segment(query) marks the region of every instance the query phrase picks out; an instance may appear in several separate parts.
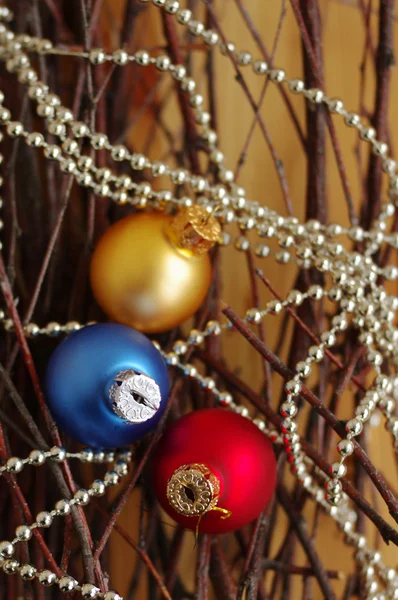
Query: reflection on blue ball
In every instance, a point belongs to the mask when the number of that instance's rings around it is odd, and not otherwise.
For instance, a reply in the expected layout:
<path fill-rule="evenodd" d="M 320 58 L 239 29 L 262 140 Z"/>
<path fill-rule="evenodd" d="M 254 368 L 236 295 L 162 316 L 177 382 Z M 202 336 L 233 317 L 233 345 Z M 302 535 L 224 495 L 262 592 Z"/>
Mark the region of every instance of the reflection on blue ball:
<path fill-rule="evenodd" d="M 50 358 L 45 377 L 45 385 L 48 405 L 56 423 L 67 435 L 89 446 L 109 448 L 127 445 L 141 438 L 156 426 L 166 406 L 169 390 L 169 380 L 167 368 L 162 356 L 147 337 L 129 327 L 112 323 L 90 325 L 72 334 L 59 345 Z M 115 413 L 109 398 L 109 390 L 117 373 L 126 370 L 133 370 L 151 377 L 159 387 L 161 398 L 160 405 L 154 416 L 141 423 L 128 423 Z"/>

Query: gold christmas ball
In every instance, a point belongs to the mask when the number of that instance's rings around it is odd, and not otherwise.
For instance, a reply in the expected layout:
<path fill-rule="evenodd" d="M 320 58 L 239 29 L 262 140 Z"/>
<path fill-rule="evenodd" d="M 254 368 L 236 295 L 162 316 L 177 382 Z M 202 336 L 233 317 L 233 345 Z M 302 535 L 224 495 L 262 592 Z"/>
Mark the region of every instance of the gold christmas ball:
<path fill-rule="evenodd" d="M 110 319 L 147 333 L 163 332 L 177 326 L 196 312 L 206 296 L 211 280 L 211 263 L 207 250 L 215 243 L 210 238 L 220 234 L 219 225 L 212 223 L 209 231 L 208 216 L 190 209 L 173 217 L 159 213 L 145 213 L 135 214 L 122 219 L 108 229 L 100 240 L 93 254 L 90 274 L 93 293 L 98 303 Z"/>

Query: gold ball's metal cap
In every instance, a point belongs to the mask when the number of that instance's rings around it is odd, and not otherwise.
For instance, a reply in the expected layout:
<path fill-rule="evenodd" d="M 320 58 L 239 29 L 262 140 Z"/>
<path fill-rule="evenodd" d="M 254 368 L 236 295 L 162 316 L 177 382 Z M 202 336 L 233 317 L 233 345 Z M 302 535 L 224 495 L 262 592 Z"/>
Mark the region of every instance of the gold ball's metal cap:
<path fill-rule="evenodd" d="M 202 206 L 197 205 L 181 209 L 178 213 L 172 220 L 169 226 L 169 234 L 172 240 L 179 248 L 191 251 L 193 255 L 200 256 L 209 251 L 216 243 L 221 241 L 221 227 L 217 219 L 213 216 Z"/>

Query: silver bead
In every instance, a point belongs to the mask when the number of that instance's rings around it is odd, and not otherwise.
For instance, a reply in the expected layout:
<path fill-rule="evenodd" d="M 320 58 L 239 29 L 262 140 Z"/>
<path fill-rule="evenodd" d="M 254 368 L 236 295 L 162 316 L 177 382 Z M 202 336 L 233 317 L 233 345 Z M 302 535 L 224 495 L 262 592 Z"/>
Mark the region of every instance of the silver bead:
<path fill-rule="evenodd" d="M 55 461 L 58 462 L 62 462 L 66 457 L 66 451 L 63 447 L 55 446 L 50 449 L 50 458 Z"/>
<path fill-rule="evenodd" d="M 98 496 L 102 496 L 104 495 L 106 490 L 105 485 L 102 480 L 96 480 L 92 483 L 91 488 L 92 492 L 93 490 L 93 495 Z"/>
<path fill-rule="evenodd" d="M 72 125 L 72 130 L 74 137 L 79 138 L 85 137 L 89 135 L 90 134 L 90 130 L 86 123 L 77 121 Z"/>
<path fill-rule="evenodd" d="M 255 308 L 251 308 L 246 312 L 245 319 L 250 323 L 257 323 L 261 322 L 262 316 L 261 311 Z"/>
<path fill-rule="evenodd" d="M 184 365 L 184 369 L 183 371 L 185 375 L 191 378 L 192 378 L 196 377 L 197 373 L 197 370 L 195 366 L 191 364 L 187 363 Z"/>
<path fill-rule="evenodd" d="M 61 327 L 59 323 L 55 322 L 51 322 L 47 324 L 45 328 L 46 332 L 49 336 L 54 337 L 58 335 L 61 331 Z"/>
<path fill-rule="evenodd" d="M 104 483 L 106 487 L 111 487 L 109 486 L 117 485 L 119 481 L 119 477 L 117 473 L 114 471 L 107 471 L 109 472 L 105 473 L 104 479 Z"/>
<path fill-rule="evenodd" d="M 145 168 L 147 160 L 145 156 L 141 154 L 133 154 L 131 158 L 131 159 L 130 163 L 133 169 L 137 170 L 141 170 Z"/>
<path fill-rule="evenodd" d="M 81 457 L 83 461 L 89 463 L 93 462 L 94 457 L 94 453 L 92 449 L 90 448 L 84 448 L 81 452 Z"/>
<path fill-rule="evenodd" d="M 374 141 L 372 144 L 372 153 L 377 156 L 382 157 L 386 156 L 388 152 L 388 146 L 386 143 L 379 141 Z"/>
<path fill-rule="evenodd" d="M 259 419 L 261 418 L 257 418 L 253 420 L 253 423 L 262 431 L 264 431 L 266 429 L 266 425 L 264 421 L 265 420 Z"/>
<path fill-rule="evenodd" d="M 36 111 L 39 116 L 44 118 L 46 119 L 50 119 L 54 117 L 55 113 L 54 107 L 48 104 L 44 103 L 37 105 Z"/>
<path fill-rule="evenodd" d="M 195 80 L 189 77 L 185 77 L 182 81 L 181 86 L 182 90 L 189 93 L 193 93 L 194 92 L 196 88 L 196 84 Z"/>
<path fill-rule="evenodd" d="M 352 454 L 354 450 L 354 444 L 349 440 L 344 439 L 339 442 L 337 446 L 337 450 L 342 457 L 346 457 Z"/>
<path fill-rule="evenodd" d="M 291 420 L 290 418 L 285 418 L 281 423 L 280 427 L 283 433 L 294 433 L 296 432 L 298 427 L 296 422 Z"/>
<path fill-rule="evenodd" d="M 55 510 L 58 516 L 64 516 L 70 513 L 71 509 L 71 505 L 67 499 L 60 499 L 55 505 Z"/>
<path fill-rule="evenodd" d="M 203 377 L 201 380 L 201 384 L 205 389 L 210 390 L 215 389 L 216 385 L 214 379 L 213 379 L 210 377 Z"/>
<path fill-rule="evenodd" d="M 61 156 L 61 149 L 59 146 L 55 145 L 49 145 L 45 147 L 44 152 L 45 157 L 51 160 L 58 160 Z"/>
<path fill-rule="evenodd" d="M 46 511 L 42 511 L 37 514 L 36 518 L 36 522 L 39 526 L 43 528 L 47 528 L 51 526 L 53 519 L 52 514 Z"/>
<path fill-rule="evenodd" d="M 108 168 L 104 167 L 96 170 L 96 174 L 95 175 L 97 180 L 102 182 L 106 182 L 107 181 L 111 178 L 112 174 L 111 170 Z"/>
<path fill-rule="evenodd" d="M 58 95 L 54 94 L 47 94 L 44 99 L 45 102 L 50 105 L 54 107 L 59 106 L 61 105 L 61 101 Z"/>
<path fill-rule="evenodd" d="M 268 66 L 267 62 L 262 60 L 257 60 L 253 62 L 253 70 L 255 74 L 261 75 L 267 73 L 269 67 Z M 278 81 L 276 80 L 274 79 L 274 81 Z"/>
<path fill-rule="evenodd" d="M 81 155 L 77 161 L 77 165 L 80 170 L 84 171 L 89 170 L 92 168 L 93 164 L 93 159 L 91 156 L 85 155 Z"/>
<path fill-rule="evenodd" d="M 303 93 L 305 89 L 305 85 L 303 80 L 298 79 L 293 79 L 295 80 L 290 80 L 288 83 L 289 89 L 294 93 Z"/>
<path fill-rule="evenodd" d="M 250 52 L 242 51 L 240 52 L 239 53 L 237 59 L 239 64 L 245 66 L 251 63 L 252 59 L 252 55 Z"/>
<path fill-rule="evenodd" d="M 300 381 L 296 379 L 292 379 L 285 384 L 285 391 L 288 396 L 296 396 L 300 394 L 302 387 L 302 385 Z"/>
<path fill-rule="evenodd" d="M 23 564 L 20 568 L 20 574 L 23 580 L 33 580 L 35 577 L 37 572 L 35 567 L 29 564 Z"/>
<path fill-rule="evenodd" d="M 330 289 L 327 294 L 330 299 L 336 302 L 337 302 L 341 299 L 342 295 L 342 293 L 341 289 L 337 287 L 334 287 Z"/>
<path fill-rule="evenodd" d="M 174 366 L 178 364 L 178 358 L 177 354 L 173 352 L 169 352 L 164 356 L 167 365 Z"/>
<path fill-rule="evenodd" d="M 65 329 L 67 333 L 71 333 L 80 329 L 81 329 L 81 325 L 78 322 L 74 321 L 68 321 L 65 326 Z"/>
<path fill-rule="evenodd" d="M 122 66 L 126 65 L 129 61 L 129 55 L 126 51 L 122 49 L 119 49 L 112 53 L 112 59 L 114 63 L 120 66 Z"/>
<path fill-rule="evenodd" d="M 59 588 L 61 592 L 68 592 L 72 591 L 77 587 L 78 583 L 75 579 L 69 576 L 64 576 L 62 577 L 61 577 L 58 583 Z"/>
<path fill-rule="evenodd" d="M 148 52 L 144 50 L 140 50 L 135 53 L 134 57 L 137 64 L 141 66 L 146 66 L 150 64 L 150 56 Z"/>
<path fill-rule="evenodd" d="M 264 244 L 258 244 L 255 249 L 254 251 L 257 257 L 265 257 L 269 256 L 270 252 L 270 247 Z"/>
<path fill-rule="evenodd" d="M 229 406 L 233 403 L 233 399 L 232 395 L 228 392 L 224 392 L 226 391 L 222 392 L 218 395 L 219 401 L 222 406 Z"/>
<path fill-rule="evenodd" d="M 66 133 L 66 128 L 64 124 L 62 122 L 58 121 L 54 121 L 50 123 L 49 122 L 48 129 L 49 133 L 58 137 L 64 137 Z"/>
<path fill-rule="evenodd" d="M 355 113 L 347 113 L 345 116 L 344 120 L 347 125 L 351 127 L 358 127 L 361 121 L 359 115 Z"/>
<path fill-rule="evenodd" d="M 167 0 L 165 6 L 165 12 L 167 12 L 169 14 L 176 14 L 179 8 L 179 2 L 176 0 Z"/>
<path fill-rule="evenodd" d="M 202 37 L 206 44 L 213 46 L 217 44 L 219 41 L 219 37 L 218 35 L 215 31 L 209 30 L 203 32 Z"/>
<path fill-rule="evenodd" d="M 324 295 L 324 291 L 322 287 L 318 285 L 312 285 L 308 290 L 308 296 L 316 300 L 320 300 Z"/>
<path fill-rule="evenodd" d="M 329 494 L 334 495 L 332 496 L 340 495 L 342 491 L 342 486 L 341 482 L 337 479 L 331 479 L 326 482 L 325 487 L 325 488 Z"/>
<path fill-rule="evenodd" d="M 250 244 L 249 240 L 245 237 L 244 236 L 240 236 L 235 242 L 235 248 L 238 250 L 242 251 L 246 251 L 250 248 Z"/>
<path fill-rule="evenodd" d="M 204 338 L 204 334 L 200 331 L 196 329 L 192 329 L 189 334 L 188 338 L 188 342 L 191 344 L 200 344 L 203 342 Z"/>
<path fill-rule="evenodd" d="M 192 12 L 190 10 L 184 9 L 180 9 L 177 14 L 177 19 L 179 23 L 183 24 L 187 24 L 190 20 L 192 16 Z"/>
<path fill-rule="evenodd" d="M 117 454 L 117 458 L 121 460 L 123 460 L 129 463 L 130 462 L 131 462 L 133 455 L 132 451 L 128 448 L 126 448 L 118 450 Z"/>
<path fill-rule="evenodd" d="M 92 136 L 90 140 L 91 145 L 94 149 L 99 150 L 106 147 L 108 143 L 108 139 L 106 135 L 104 134 L 99 134 L 97 133 Z"/>
<path fill-rule="evenodd" d="M 7 460 L 6 464 L 6 468 L 8 472 L 13 473 L 18 473 L 22 470 L 24 465 L 21 459 L 17 457 L 12 457 Z"/>
<path fill-rule="evenodd" d="M 269 71 L 269 77 L 271 81 L 279 83 L 283 82 L 285 79 L 285 71 L 281 69 L 273 69 Z"/>
<path fill-rule="evenodd" d="M 311 372 L 311 366 L 308 362 L 304 361 L 299 361 L 296 365 L 296 371 L 299 375 L 303 377 L 307 377 Z"/>
<path fill-rule="evenodd" d="M 310 101 L 313 103 L 318 104 L 322 103 L 324 99 L 324 95 L 323 91 L 317 88 L 313 88 L 308 90 L 305 92 L 305 95 L 308 99 Z"/>
<path fill-rule="evenodd" d="M 24 327 L 24 330 L 27 336 L 32 337 L 33 337 L 37 336 L 40 332 L 40 327 L 34 323 L 27 323 L 29 324 Z"/>
<path fill-rule="evenodd" d="M 308 351 L 308 357 L 317 362 L 321 361 L 324 357 L 324 349 L 318 346 L 311 346 Z"/>
<path fill-rule="evenodd" d="M 37 50 L 39 54 L 45 54 L 50 50 L 52 49 L 53 45 L 51 41 L 47 39 L 41 39 L 38 44 L 37 46 Z"/>
<path fill-rule="evenodd" d="M 74 155 L 78 153 L 79 149 L 79 144 L 74 140 L 69 139 L 67 140 L 66 140 L 62 143 L 62 147 L 63 151 L 70 155 Z"/>
<path fill-rule="evenodd" d="M 299 306 L 301 305 L 304 299 L 303 295 L 300 291 L 296 290 L 291 290 L 293 291 L 290 291 L 286 299 L 287 302 L 294 305 Z"/>
<path fill-rule="evenodd" d="M 88 504 L 90 501 L 90 497 L 86 489 L 80 489 L 75 492 L 74 497 L 76 504 L 81 505 L 83 506 Z"/>
<path fill-rule="evenodd" d="M 298 412 L 297 405 L 293 402 L 285 402 L 281 404 L 280 411 L 283 417 L 294 417 L 297 413 Z"/>
<path fill-rule="evenodd" d="M 56 108 L 56 115 L 57 119 L 64 123 L 70 122 L 73 120 L 74 116 L 72 111 L 64 107 L 60 107 Z M 73 139 L 68 141 L 73 142 Z M 76 142 L 73 143 L 77 144 Z"/>
<path fill-rule="evenodd" d="M 3 569 L 6 574 L 13 574 L 17 572 L 20 565 L 18 561 L 14 559 L 9 559 L 3 562 Z"/>
<path fill-rule="evenodd" d="M 366 405 L 360 405 L 355 408 L 355 413 L 356 417 L 362 421 L 364 421 L 368 420 L 371 414 L 368 406 Z"/>
<path fill-rule="evenodd" d="M 188 26 L 191 33 L 198 36 L 202 34 L 203 33 L 205 29 L 203 24 L 199 21 L 193 20 L 191 20 Z"/>
<path fill-rule="evenodd" d="M 344 477 L 347 471 L 347 468 L 343 463 L 335 462 L 331 465 L 330 471 L 331 475 L 335 478 L 340 478 Z"/>
<path fill-rule="evenodd" d="M 125 461 L 121 460 L 119 460 L 115 463 L 114 468 L 115 472 L 120 476 L 124 476 L 128 474 L 128 465 Z"/>
<path fill-rule="evenodd" d="M 95 585 L 88 583 L 82 585 L 81 590 L 81 594 L 84 599 L 89 600 L 95 598 L 100 594 L 100 590 Z"/>
<path fill-rule="evenodd" d="M 270 300 L 267 304 L 267 312 L 272 315 L 276 315 L 280 313 L 283 309 L 283 304 L 278 300 L 272 299 L 274 300 Z"/>
<path fill-rule="evenodd" d="M 385 424 L 385 430 L 389 432 L 396 437 L 398 436 L 398 418 L 394 416 L 391 416 Z"/>
<path fill-rule="evenodd" d="M 31 538 L 32 534 L 32 531 L 30 527 L 26 525 L 22 525 L 17 527 L 15 532 L 16 538 L 20 541 L 27 541 Z"/>
<path fill-rule="evenodd" d="M 327 493 L 326 495 L 325 493 L 325 497 L 328 503 L 333 506 L 338 506 L 341 502 L 342 496 L 338 494 L 335 495 Z"/>
<path fill-rule="evenodd" d="M 104 600 L 123 600 L 122 598 L 117 592 L 110 590 L 104 594 Z"/>
<path fill-rule="evenodd" d="M 207 142 L 209 146 L 214 146 L 217 142 L 217 134 L 214 130 L 208 129 L 203 134 L 203 139 Z"/>
<path fill-rule="evenodd" d="M 11 114 L 9 110 L 3 107 L 0 107 L 0 124 L 1 122 L 3 123 L 7 122 L 11 118 Z"/>
<path fill-rule="evenodd" d="M 196 122 L 202 125 L 206 125 L 210 123 L 211 119 L 211 115 L 207 111 L 203 111 L 202 108 L 198 108 L 198 109 L 195 114 L 195 118 Z M 210 156 L 211 160 L 213 159 Z M 214 161 L 212 162 L 216 162 L 218 161 Z"/>
<path fill-rule="evenodd" d="M 249 416 L 249 412 L 247 408 L 243 406 L 237 406 L 235 410 L 236 413 L 246 418 L 250 417 Z"/>
<path fill-rule="evenodd" d="M 3 558 L 11 557 L 14 553 L 14 547 L 12 543 L 6 540 L 4 540 L 0 542 L 0 558 L 5 559 Z"/>
<path fill-rule="evenodd" d="M 321 341 L 329 347 L 334 345 L 336 341 L 336 337 L 334 333 L 330 331 L 326 331 L 328 332 L 323 332 L 321 335 Z"/>
<path fill-rule="evenodd" d="M 185 341 L 181 340 L 177 340 L 173 345 L 173 352 L 174 352 L 178 355 L 182 355 L 186 353 L 188 349 L 188 347 Z"/>
<path fill-rule="evenodd" d="M 29 464 L 36 466 L 43 465 L 46 459 L 45 453 L 40 450 L 34 450 L 30 452 L 29 457 Z"/>
<path fill-rule="evenodd" d="M 13 17 L 14 16 L 12 12 L 8 7 L 3 6 L 1 7 L 0 8 L 0 19 L 6 22 L 8 22 L 12 21 Z"/>
<path fill-rule="evenodd" d="M 206 334 L 211 335 L 218 335 L 222 332 L 221 327 L 218 321 L 214 320 L 209 320 L 211 321 L 208 321 L 205 327 L 205 330 Z"/>
<path fill-rule="evenodd" d="M 44 586 L 48 587 L 54 584 L 57 580 L 56 576 L 52 571 L 48 570 L 44 570 L 40 572 L 39 571 L 38 578 L 39 582 Z"/>
<path fill-rule="evenodd" d="M 390 384 L 388 377 L 384 375 L 378 375 L 375 379 L 374 383 L 376 387 L 380 390 L 387 390 Z"/>
<path fill-rule="evenodd" d="M 170 59 L 167 55 L 157 56 L 155 63 L 156 68 L 161 71 L 167 71 L 170 67 L 171 63 Z"/>
<path fill-rule="evenodd" d="M 31 66 L 28 58 L 26 54 L 21 53 L 9 59 L 6 63 L 6 67 L 9 72 L 18 72 L 20 69 Z"/>
<path fill-rule="evenodd" d="M 342 101 L 340 99 L 336 98 L 332 98 L 327 101 L 327 103 L 331 112 L 340 114 L 342 113 L 344 109 L 344 105 Z"/>
<path fill-rule="evenodd" d="M 186 74 L 186 68 L 182 65 L 175 65 L 175 67 L 172 73 L 173 78 L 179 81 L 183 80 Z"/>
<path fill-rule="evenodd" d="M 106 53 L 100 48 L 94 48 L 90 50 L 89 55 L 89 59 L 92 64 L 97 65 L 103 64 L 106 60 Z"/>
<path fill-rule="evenodd" d="M 9 136 L 14 138 L 22 136 L 24 132 L 24 128 L 21 122 L 13 121 L 8 123 L 6 129 L 7 133 Z"/>

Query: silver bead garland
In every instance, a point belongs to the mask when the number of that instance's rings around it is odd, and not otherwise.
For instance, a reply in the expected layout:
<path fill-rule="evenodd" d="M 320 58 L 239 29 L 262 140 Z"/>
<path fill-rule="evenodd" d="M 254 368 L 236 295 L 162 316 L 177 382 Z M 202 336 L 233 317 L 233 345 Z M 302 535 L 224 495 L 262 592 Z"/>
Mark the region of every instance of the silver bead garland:
<path fill-rule="evenodd" d="M 398 306 L 398 298 L 388 295 L 378 282 L 380 277 L 390 280 L 398 280 L 398 270 L 393 264 L 380 268 L 372 258 L 384 243 L 398 249 L 398 234 L 386 232 L 386 220 L 395 214 L 398 191 L 397 163 L 388 156 L 388 145 L 377 140 L 375 129 L 363 123 L 359 115 L 347 111 L 341 99 L 329 98 L 321 89 L 307 89 L 301 79 L 288 79 L 283 70 L 272 68 L 263 60 L 255 60 L 250 53 L 237 51 L 233 42 L 224 43 L 215 31 L 208 29 L 176 0 L 153 0 L 154 5 L 172 15 L 194 35 L 202 38 L 209 47 L 216 47 L 225 55 L 232 54 L 241 67 L 251 66 L 255 75 L 266 76 L 277 85 L 285 85 L 291 93 L 300 94 L 311 104 L 324 104 L 330 112 L 341 116 L 347 126 L 356 129 L 361 139 L 370 145 L 372 153 L 382 158 L 383 169 L 389 178 L 389 198 L 367 231 L 357 226 L 346 228 L 333 224 L 325 226 L 315 220 L 302 224 L 294 217 L 283 217 L 256 202 L 246 198 L 245 190 L 234 183 L 234 172 L 226 168 L 224 155 L 217 145 L 217 134 L 209 127 L 210 114 L 203 109 L 203 97 L 197 92 L 197 85 L 181 65 L 173 65 L 168 56 L 152 56 L 143 49 L 131 55 L 121 48 L 110 54 L 100 47 L 84 53 L 54 48 L 50 41 L 23 35 L 17 36 L 7 27 L 13 16 L 7 8 L 0 8 L 0 59 L 27 89 L 29 97 L 37 104 L 37 114 L 46 121 L 48 133 L 59 140 L 58 144 L 48 143 L 43 134 L 26 130 L 23 124 L 12 119 L 11 111 L 4 106 L 5 96 L 0 90 L 0 126 L 8 137 L 23 139 L 30 147 L 42 150 L 46 159 L 56 161 L 63 172 L 71 174 L 79 185 L 90 188 L 99 196 L 109 198 L 119 204 L 130 204 L 138 208 L 163 206 L 168 203 L 178 207 L 201 203 L 224 223 L 237 223 L 242 233 L 234 242 L 235 249 L 245 252 L 252 248 L 251 231 L 266 240 L 276 239 L 281 249 L 274 253 L 266 242 L 257 243 L 253 250 L 258 257 L 272 257 L 282 265 L 293 261 L 302 269 L 316 268 L 330 278 L 329 289 L 314 285 L 305 292 L 292 290 L 284 301 L 271 300 L 264 310 L 250 308 L 245 315 L 246 322 L 257 324 L 266 316 L 279 314 L 288 307 L 300 306 L 304 300 L 319 301 L 325 297 L 337 303 L 340 311 L 331 320 L 331 326 L 309 350 L 307 357 L 296 365 L 296 375 L 284 385 L 286 397 L 280 409 L 283 419 L 280 432 L 269 428 L 264 419 L 251 417 L 246 407 L 236 405 L 231 394 L 218 389 L 214 378 L 201 376 L 195 366 L 184 362 L 184 356 L 191 345 L 200 345 L 209 336 L 215 336 L 232 329 L 230 323 L 208 322 L 203 331 L 192 330 L 185 340 L 175 341 L 171 352 L 166 353 L 159 347 L 167 362 L 211 392 L 220 404 L 252 420 L 274 443 L 283 445 L 291 457 L 292 471 L 312 498 L 333 518 L 344 533 L 346 543 L 354 547 L 356 560 L 366 585 L 368 600 L 398 598 L 398 577 L 396 571 L 385 566 L 379 553 L 368 548 L 364 537 L 354 531 L 356 515 L 350 509 L 340 481 L 346 474 L 345 462 L 354 450 L 353 440 L 359 435 L 375 410 L 380 410 L 386 418 L 385 427 L 393 439 L 394 448 L 398 451 L 398 420 L 395 414 L 395 393 L 398 388 L 397 352 L 398 331 L 393 324 Z M 215 165 L 220 184 L 213 184 L 205 177 L 193 175 L 186 169 L 173 169 L 163 162 L 152 161 L 142 154 L 133 154 L 123 145 L 112 145 L 105 134 L 91 130 L 86 123 L 74 120 L 73 114 L 39 79 L 29 60 L 28 53 L 63 55 L 85 59 L 95 66 L 109 61 L 121 67 L 134 62 L 141 67 L 151 67 L 170 74 L 187 94 L 211 162 Z M 326 477 L 302 451 L 295 418 L 298 412 L 297 398 L 315 365 L 324 359 L 325 353 L 349 326 L 357 327 L 360 341 L 367 347 L 367 358 L 375 373 L 374 381 L 355 410 L 355 414 L 346 424 L 346 436 L 337 445 L 338 460 L 332 464 L 331 477 Z M 103 593 L 93 584 L 80 584 L 67 574 L 59 578 L 49 570 L 39 572 L 30 564 L 21 565 L 13 557 L 15 544 L 29 540 L 34 528 L 51 526 L 54 517 L 67 515 L 74 504 L 85 506 L 93 496 L 104 494 L 107 486 L 115 485 L 127 471 L 130 457 L 127 453 L 116 456 L 115 470 L 107 472 L 103 480 L 95 480 L 88 490 L 78 490 L 72 499 L 58 501 L 52 511 L 39 513 L 34 523 L 17 527 L 14 540 L 0 542 L 1 563 L 5 574 L 19 573 L 26 580 L 36 579 L 44 586 L 58 585 L 61 592 L 78 591 L 83 598 L 102 598 L 106 600 L 123 600 L 116 592 Z M 154 178 L 165 174 L 173 185 L 187 185 L 191 195 L 178 197 L 170 190 L 154 191 L 148 181 L 136 185 L 128 175 L 119 176 L 109 168 L 98 168 L 91 157 L 80 152 L 78 140 L 86 137 L 94 150 L 106 149 L 114 162 L 127 161 L 133 171 L 149 171 Z M 10 457 L 0 471 L 17 474 L 27 465 L 41 466 L 49 459 L 60 461 L 73 457 L 86 462 L 111 462 L 115 456 L 103 452 L 96 455 L 90 449 L 72 455 L 59 447 L 47 451 L 35 450 L 25 459 Z M 63 325 L 52 321 L 43 327 L 31 322 L 24 327 L 26 337 L 67 335 L 85 325 L 71 321 Z M 337 239 L 343 236 L 354 242 L 364 242 L 364 252 L 347 251 Z M 0 321 L 7 332 L 13 329 L 13 322 L 2 311 Z M 381 371 L 382 361 L 387 361 L 390 375 Z M 230 244 L 229 236 L 224 234 L 224 245 Z"/>

